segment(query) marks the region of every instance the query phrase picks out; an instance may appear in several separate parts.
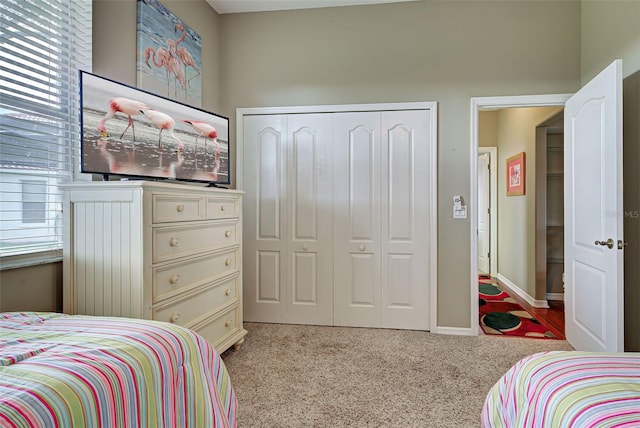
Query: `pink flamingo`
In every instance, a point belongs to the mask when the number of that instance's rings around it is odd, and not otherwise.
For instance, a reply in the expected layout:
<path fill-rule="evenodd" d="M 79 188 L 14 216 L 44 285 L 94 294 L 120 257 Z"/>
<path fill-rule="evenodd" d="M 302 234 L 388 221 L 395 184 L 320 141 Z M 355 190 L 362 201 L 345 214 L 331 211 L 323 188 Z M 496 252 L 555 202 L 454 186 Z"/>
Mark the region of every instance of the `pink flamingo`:
<path fill-rule="evenodd" d="M 174 27 L 174 32 L 181 31 L 182 33 L 180 37 L 176 40 L 175 39 L 175 44 L 176 46 L 184 40 L 186 36 L 186 32 L 183 24 L 181 23 L 177 23 Z"/>
<path fill-rule="evenodd" d="M 211 138 L 216 145 L 219 150 L 219 145 L 217 141 L 218 134 L 216 129 L 211 125 L 205 122 L 195 120 L 187 119 L 181 120 L 186 123 L 192 127 L 201 134 L 196 136 L 195 145 L 195 149 L 197 153 L 197 143 L 200 136 L 204 137 L 205 142 L 204 145 L 206 155 L 207 138 Z"/>
<path fill-rule="evenodd" d="M 184 66 L 184 73 L 186 77 L 187 71 L 187 67 L 191 67 L 195 70 L 196 74 L 191 77 L 186 81 L 189 85 L 191 80 L 199 76 L 201 73 L 194 60 L 192 56 L 184 46 L 178 48 L 176 53 L 178 57 L 181 61 Z"/>
<path fill-rule="evenodd" d="M 159 134 L 158 148 L 162 148 L 162 144 L 161 140 L 163 131 L 166 130 L 170 135 L 173 138 L 178 142 L 178 150 L 182 151 L 184 147 L 183 143 L 181 141 L 174 133 L 175 122 L 173 118 L 166 114 L 153 109 L 147 108 L 139 111 L 146 116 L 154 125 L 160 129 Z"/>
<path fill-rule="evenodd" d="M 108 137 L 108 134 L 106 130 L 106 121 L 119 112 L 126 114 L 128 117 L 128 125 L 122 133 L 119 139 L 121 139 L 128 128 L 131 127 L 133 135 L 133 140 L 135 143 L 135 130 L 132 116 L 139 114 L 141 110 L 150 108 L 145 104 L 141 102 L 121 97 L 117 97 L 109 100 L 109 110 L 106 115 L 102 118 L 97 127 L 97 130 L 101 133 L 104 138 Z"/>
<path fill-rule="evenodd" d="M 171 81 L 170 76 L 173 75 L 175 79 L 175 91 L 177 94 L 177 84 L 179 83 L 186 90 L 186 81 L 180 62 L 170 53 L 175 51 L 174 40 L 169 39 L 169 50 L 160 47 L 157 51 L 152 47 L 148 47 L 145 51 L 145 62 L 150 68 L 149 60 L 151 59 L 154 65 L 159 68 L 165 68 L 167 82 L 168 88 L 167 95 L 170 96 L 170 85 Z"/>
<path fill-rule="evenodd" d="M 221 153 L 219 145 L 218 145 L 214 154 L 214 164 L 213 173 L 215 174 L 216 180 L 221 166 Z"/>
<path fill-rule="evenodd" d="M 187 80 L 187 85 L 193 79 L 200 75 L 201 73 L 195 61 L 192 56 L 189 52 L 184 46 L 178 47 L 179 44 L 184 40 L 186 36 L 186 32 L 183 23 L 179 23 L 175 25 L 174 30 L 175 32 L 182 31 L 181 35 L 176 41 L 175 39 L 175 44 L 170 43 L 171 39 L 168 40 L 168 45 L 170 49 L 170 53 L 177 56 L 183 64 L 184 68 L 184 75 L 187 76 L 187 67 L 191 67 L 195 70 L 196 74 Z"/>

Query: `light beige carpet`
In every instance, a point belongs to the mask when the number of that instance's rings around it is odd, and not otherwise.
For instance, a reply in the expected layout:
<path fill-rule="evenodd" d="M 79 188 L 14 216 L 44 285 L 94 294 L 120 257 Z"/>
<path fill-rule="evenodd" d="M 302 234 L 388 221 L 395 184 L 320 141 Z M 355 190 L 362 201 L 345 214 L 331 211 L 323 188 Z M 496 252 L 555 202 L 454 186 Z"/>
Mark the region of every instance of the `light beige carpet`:
<path fill-rule="evenodd" d="M 511 365 L 524 356 L 540 351 L 572 349 L 566 341 L 487 336 L 476 337 L 440 335 L 417 331 L 245 323 L 248 333 L 245 343 L 238 351 L 231 349 L 222 354 L 238 398 L 238 427 L 480 427 L 480 414 L 487 391 Z"/>

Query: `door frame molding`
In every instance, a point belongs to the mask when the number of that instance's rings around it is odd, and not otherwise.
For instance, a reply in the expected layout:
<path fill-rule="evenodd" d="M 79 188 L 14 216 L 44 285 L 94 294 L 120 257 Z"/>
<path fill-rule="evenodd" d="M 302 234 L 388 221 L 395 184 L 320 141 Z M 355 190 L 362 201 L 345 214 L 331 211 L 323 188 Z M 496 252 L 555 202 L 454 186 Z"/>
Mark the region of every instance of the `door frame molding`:
<path fill-rule="evenodd" d="M 431 196 L 430 205 L 430 217 L 429 232 L 430 236 L 429 249 L 430 258 L 429 299 L 429 331 L 438 332 L 437 318 L 437 223 L 438 197 L 437 193 L 438 187 L 438 172 L 437 168 L 438 162 L 438 132 L 437 128 L 438 120 L 438 102 L 406 102 L 401 103 L 350 104 L 338 105 L 296 106 L 268 107 L 236 108 L 236 158 L 235 162 L 236 170 L 235 189 L 243 190 L 243 184 L 244 137 L 243 132 L 245 116 L 256 115 L 265 115 L 315 113 L 363 112 L 374 111 L 427 110 L 433 112 L 430 118 L 430 191 Z"/>
<path fill-rule="evenodd" d="M 497 268 L 497 256 L 498 252 L 497 247 L 497 212 L 497 177 L 498 173 L 497 166 L 498 161 L 497 154 L 497 146 L 492 146 L 490 147 L 479 147 L 477 154 L 487 153 L 489 154 L 490 176 L 490 255 L 490 275 L 495 277 L 498 273 Z"/>
<path fill-rule="evenodd" d="M 471 183 L 470 192 L 470 250 L 471 255 L 470 262 L 470 300 L 471 304 L 470 311 L 471 335 L 478 335 L 479 331 L 478 317 L 479 313 L 477 259 L 477 223 L 478 219 L 477 210 L 478 191 L 477 186 L 477 158 L 479 146 L 478 141 L 479 111 L 519 107 L 539 107 L 564 106 L 566 102 L 573 94 L 550 94 L 546 95 L 529 95 L 482 97 L 471 97 L 470 102 L 470 165 L 471 169 L 470 174 Z"/>

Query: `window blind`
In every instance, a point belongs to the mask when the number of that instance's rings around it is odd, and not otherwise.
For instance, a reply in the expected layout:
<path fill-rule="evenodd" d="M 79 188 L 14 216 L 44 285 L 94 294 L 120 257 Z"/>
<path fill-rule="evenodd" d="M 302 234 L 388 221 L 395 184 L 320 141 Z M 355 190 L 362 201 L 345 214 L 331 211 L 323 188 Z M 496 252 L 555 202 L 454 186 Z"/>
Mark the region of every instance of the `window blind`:
<path fill-rule="evenodd" d="M 0 258 L 13 255 L 48 252 L 62 248 L 62 200 L 59 184 L 70 181 L 79 153 L 79 69 L 91 71 L 92 0 L 1 0 L 0 6 Z"/>

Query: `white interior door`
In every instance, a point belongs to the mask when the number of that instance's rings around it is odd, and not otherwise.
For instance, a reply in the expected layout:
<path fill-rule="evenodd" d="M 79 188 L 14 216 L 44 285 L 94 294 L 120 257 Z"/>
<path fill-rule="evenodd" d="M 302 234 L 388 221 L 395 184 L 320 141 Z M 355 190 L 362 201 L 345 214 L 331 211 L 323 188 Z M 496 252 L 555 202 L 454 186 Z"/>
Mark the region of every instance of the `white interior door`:
<path fill-rule="evenodd" d="M 616 60 L 571 98 L 567 101 L 565 111 L 565 295 L 565 327 L 567 339 L 575 349 L 593 351 L 623 351 L 624 345 L 623 324 L 623 252 L 617 245 L 623 241 L 622 159 L 622 60 Z"/>
<path fill-rule="evenodd" d="M 381 250 L 381 269 L 381 327 L 386 328 L 419 329 L 426 331 L 429 327 L 429 294 L 428 279 L 430 275 L 429 252 L 430 196 L 430 147 L 428 143 L 430 136 L 430 111 L 390 111 L 381 113 L 381 163 Z"/>
<path fill-rule="evenodd" d="M 490 266 L 490 207 L 490 172 L 489 168 L 490 162 L 490 153 L 482 153 L 478 155 L 478 165 L 477 169 L 478 175 L 478 227 L 477 231 L 478 261 L 478 269 L 480 274 L 490 274 L 491 271 Z"/>
<path fill-rule="evenodd" d="M 369 327 L 381 327 L 380 303 L 381 299 L 380 255 L 381 249 L 380 204 L 380 112 L 356 112 L 335 114 L 333 122 L 334 149 L 334 324 L 342 326 Z"/>
<path fill-rule="evenodd" d="M 333 217 L 331 211 L 333 196 L 331 113 L 289 115 L 287 119 L 288 163 L 288 239 L 287 322 L 299 324 L 329 325 L 333 324 Z"/>
<path fill-rule="evenodd" d="M 244 317 L 246 321 L 279 322 L 286 322 L 287 318 L 286 308 L 287 244 L 286 234 L 287 192 L 285 169 L 287 160 L 286 149 L 286 115 L 262 115 L 245 117 L 243 130 L 245 146 L 243 163 L 245 196 L 244 200 L 243 269 L 243 295 Z"/>

